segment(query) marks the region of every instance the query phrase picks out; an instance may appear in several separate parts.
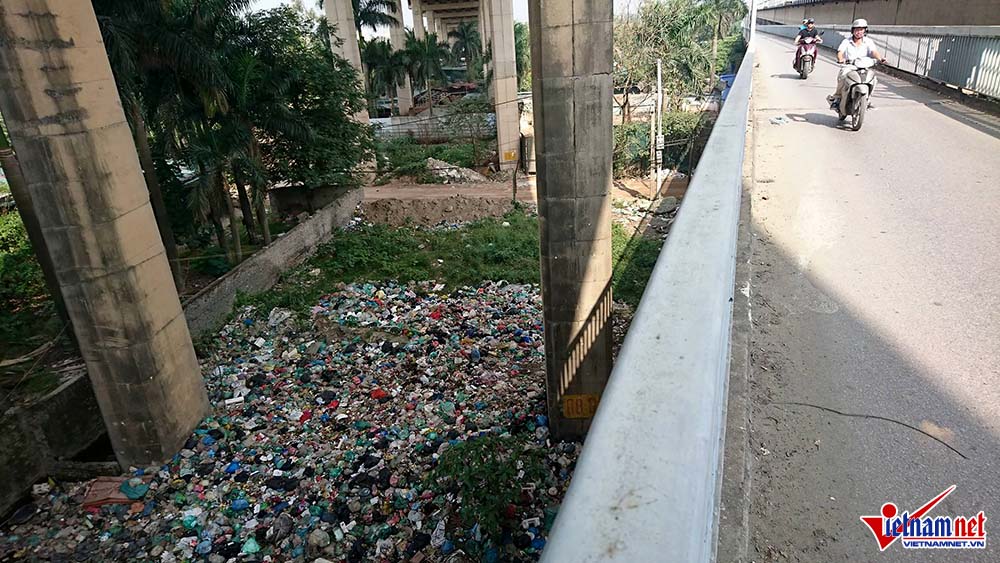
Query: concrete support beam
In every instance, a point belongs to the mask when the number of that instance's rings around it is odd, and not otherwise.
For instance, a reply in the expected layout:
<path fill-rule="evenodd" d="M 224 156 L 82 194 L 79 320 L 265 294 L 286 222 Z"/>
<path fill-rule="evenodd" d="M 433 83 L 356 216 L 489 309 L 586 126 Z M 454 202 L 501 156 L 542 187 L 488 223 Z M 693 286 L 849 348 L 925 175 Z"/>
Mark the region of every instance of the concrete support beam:
<path fill-rule="evenodd" d="M 436 18 L 435 14 L 433 10 L 425 10 L 424 14 L 426 18 L 426 33 L 437 33 L 436 26 Z"/>
<path fill-rule="evenodd" d="M 610 189 L 612 181 L 612 42 L 596 38 L 611 38 L 613 15 L 612 0 L 541 0 L 529 3 L 532 51 L 534 121 L 538 176 L 538 192 L 541 241 L 542 288 L 544 305 L 548 410 L 554 439 L 580 438 L 585 434 L 611 370 L 611 218 Z"/>
<path fill-rule="evenodd" d="M 364 85 L 364 72 L 362 64 L 353 8 L 351 0 L 325 0 L 324 5 L 327 19 L 330 25 L 334 27 L 332 41 L 332 48 L 334 52 L 350 62 L 358 74 L 360 83 Z M 369 123 L 369 112 L 365 109 L 354 115 L 355 119 L 364 123 Z"/>
<path fill-rule="evenodd" d="M 501 169 L 513 169 L 517 164 L 520 141 L 519 115 L 517 101 L 517 82 L 513 19 L 513 0 L 488 0 L 491 26 L 490 34 L 492 47 L 493 91 L 496 116 L 499 160 Z M 573 7 L 571 3 L 566 6 L 572 12 Z M 564 49 L 573 50 L 565 45 Z"/>
<path fill-rule="evenodd" d="M 488 47 L 491 41 L 492 25 L 490 17 L 490 0 L 481 0 L 479 10 L 479 23 L 478 27 L 481 40 L 482 53 L 486 53 Z M 484 65 L 484 72 L 488 65 Z"/>
<path fill-rule="evenodd" d="M 446 10 L 465 10 L 469 9 L 473 10 L 477 10 L 481 4 L 481 2 L 467 2 L 445 3 L 428 3 L 433 8 L 441 11 Z"/>
<path fill-rule="evenodd" d="M 0 102 L 45 239 L 53 258 L 57 277 L 88 373 L 117 457 L 123 467 L 155 464 L 169 460 L 210 410 L 200 370 L 154 218 L 136 150 L 121 104 L 91 2 L 56 0 L 4 0 L 0 12 Z"/>
<path fill-rule="evenodd" d="M 398 107 L 400 115 L 404 115 L 408 114 L 413 105 L 413 100 L 411 84 L 409 76 L 405 76 L 403 85 L 397 85 L 397 95 Z M 403 8 L 401 0 L 396 0 L 396 9 L 399 16 L 400 26 L 390 27 L 390 40 L 393 49 L 398 51 L 405 49 L 405 30 L 402 24 L 402 20 Z"/>
<path fill-rule="evenodd" d="M 411 0 L 411 7 L 413 22 L 414 35 L 417 40 L 423 40 L 425 36 L 424 11 L 423 10 L 421 0 Z"/>

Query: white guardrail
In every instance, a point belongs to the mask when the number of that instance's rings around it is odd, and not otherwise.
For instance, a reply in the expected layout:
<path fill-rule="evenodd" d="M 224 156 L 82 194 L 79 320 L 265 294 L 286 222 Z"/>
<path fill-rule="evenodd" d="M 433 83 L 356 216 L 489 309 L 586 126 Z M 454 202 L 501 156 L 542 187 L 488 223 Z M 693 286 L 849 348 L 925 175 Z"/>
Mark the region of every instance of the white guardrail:
<path fill-rule="evenodd" d="M 730 357 L 730 337 L 742 171 L 754 58 L 752 48 L 747 54 L 716 123 L 677 218 L 655 266 L 600 403 L 542 559 L 545 563 L 626 562 L 630 563 L 661 562 L 708 563 L 715 557 L 723 439 Z"/>
<path fill-rule="evenodd" d="M 869 34 L 891 67 L 945 84 L 958 87 L 990 97 L 1000 98 L 1000 26 L 882 26 L 872 25 Z M 816 26 L 821 30 L 834 32 L 832 37 L 825 37 L 825 47 L 836 49 L 842 39 L 850 35 L 850 25 L 821 25 Z M 758 24 L 757 29 L 762 32 L 794 38 L 798 31 L 798 25 L 768 25 Z"/>

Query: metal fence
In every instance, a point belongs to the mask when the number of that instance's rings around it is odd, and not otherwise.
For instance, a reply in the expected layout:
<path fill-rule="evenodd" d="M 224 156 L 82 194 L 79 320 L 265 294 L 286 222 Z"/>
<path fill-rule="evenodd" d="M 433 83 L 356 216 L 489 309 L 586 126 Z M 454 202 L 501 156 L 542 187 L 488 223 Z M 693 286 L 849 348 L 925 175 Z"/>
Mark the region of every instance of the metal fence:
<path fill-rule="evenodd" d="M 871 26 L 869 35 L 886 59 L 889 66 L 945 84 L 958 87 L 986 96 L 1000 98 L 1000 26 Z M 759 31 L 794 38 L 798 31 L 798 25 L 758 25 Z M 826 46 L 835 49 L 841 39 L 850 36 L 850 25 L 827 25 L 819 28 L 836 32 L 838 39 L 827 38 Z"/>
<path fill-rule="evenodd" d="M 754 56 L 752 47 L 745 57 L 726 102 L 721 111 L 678 216 L 653 271 L 606 388 L 542 559 L 545 563 L 681 561 L 688 563 L 707 563 L 715 557 L 722 446 L 728 376 L 732 306 L 744 150 Z"/>
<path fill-rule="evenodd" d="M 423 141 L 443 140 L 473 136 L 484 137 L 496 134 L 496 120 L 495 113 L 470 114 L 454 114 L 445 109 L 440 109 L 440 114 L 432 116 L 424 115 L 411 117 L 407 116 L 401 116 L 389 118 L 372 118 L 370 121 L 378 138 L 385 139 L 400 137 L 412 137 Z"/>

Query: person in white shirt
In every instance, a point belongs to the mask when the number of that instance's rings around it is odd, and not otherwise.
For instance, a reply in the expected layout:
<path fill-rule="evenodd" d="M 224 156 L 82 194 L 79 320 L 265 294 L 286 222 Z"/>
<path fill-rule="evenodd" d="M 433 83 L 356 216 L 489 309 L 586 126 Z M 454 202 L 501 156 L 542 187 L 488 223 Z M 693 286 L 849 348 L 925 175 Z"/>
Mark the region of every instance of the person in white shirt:
<path fill-rule="evenodd" d="M 849 64 L 860 57 L 870 57 L 884 63 L 885 59 L 881 56 L 872 40 L 867 37 L 868 29 L 868 22 L 864 19 L 856 19 L 852 24 L 852 37 L 844 40 L 839 47 L 837 54 L 838 63 L 843 65 L 839 73 L 837 87 L 835 93 L 827 98 L 833 107 L 838 104 L 844 88 L 846 76 L 853 69 Z"/>

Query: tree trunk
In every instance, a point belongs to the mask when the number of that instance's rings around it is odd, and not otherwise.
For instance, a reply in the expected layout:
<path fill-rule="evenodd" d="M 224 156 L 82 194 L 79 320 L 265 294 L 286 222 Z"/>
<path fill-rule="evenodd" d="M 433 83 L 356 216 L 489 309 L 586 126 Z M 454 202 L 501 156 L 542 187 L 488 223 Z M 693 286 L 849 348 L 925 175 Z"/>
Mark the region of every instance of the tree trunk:
<path fill-rule="evenodd" d="M 429 117 L 433 118 L 433 105 L 434 103 L 432 82 L 430 78 L 426 80 L 428 96 L 429 104 Z"/>
<path fill-rule="evenodd" d="M 719 14 L 714 30 L 712 44 L 712 54 L 710 62 L 709 93 L 713 92 L 716 82 L 716 69 L 718 48 L 719 36 L 721 32 L 722 16 Z"/>
<path fill-rule="evenodd" d="M 233 257 L 229 243 L 221 220 L 222 214 L 217 190 L 214 185 L 214 175 L 210 172 L 203 171 L 202 180 L 205 184 L 210 205 L 210 219 L 213 225 L 217 241 L 217 245 L 225 252 L 228 261 L 233 262 Z"/>
<path fill-rule="evenodd" d="M 32 197 L 28 190 L 18 162 L 4 131 L 0 128 L 0 170 L 3 170 L 23 223 L 29 240 L 43 273 L 47 288 L 54 302 L 56 311 L 61 321 L 68 326 L 70 321 L 65 306 L 52 259 L 43 235 L 41 226 L 35 213 Z M 72 335 L 71 329 L 66 333 Z"/>
<path fill-rule="evenodd" d="M 243 260 L 241 240 L 239 229 L 239 223 L 236 218 L 235 209 L 232 200 L 231 194 L 228 188 L 224 173 L 224 169 L 221 166 L 216 172 L 216 184 L 224 206 L 224 210 L 229 217 L 234 259 L 233 266 L 238 265 Z"/>
<path fill-rule="evenodd" d="M 257 245 L 257 239 L 254 226 L 253 209 L 245 185 L 240 177 L 234 175 L 234 182 L 236 186 L 239 198 L 241 210 L 243 217 L 242 221 L 247 232 L 249 243 L 253 245 Z"/>
<path fill-rule="evenodd" d="M 261 229 L 264 245 L 268 245 L 272 242 L 268 219 L 267 218 L 264 199 L 265 195 L 258 193 L 257 196 L 256 207 L 258 223 L 261 225 Z"/>
<path fill-rule="evenodd" d="M 143 117 L 136 100 L 128 98 L 123 98 L 123 102 L 128 106 L 133 126 L 133 136 L 148 192 L 150 197 L 150 202 L 161 238 L 163 243 L 177 290 L 181 291 L 183 283 L 176 244 L 163 198 L 148 140 L 148 136 Z"/>

